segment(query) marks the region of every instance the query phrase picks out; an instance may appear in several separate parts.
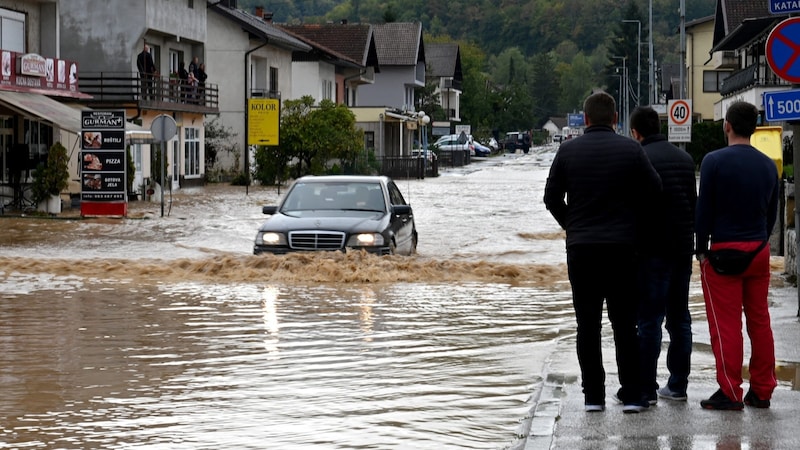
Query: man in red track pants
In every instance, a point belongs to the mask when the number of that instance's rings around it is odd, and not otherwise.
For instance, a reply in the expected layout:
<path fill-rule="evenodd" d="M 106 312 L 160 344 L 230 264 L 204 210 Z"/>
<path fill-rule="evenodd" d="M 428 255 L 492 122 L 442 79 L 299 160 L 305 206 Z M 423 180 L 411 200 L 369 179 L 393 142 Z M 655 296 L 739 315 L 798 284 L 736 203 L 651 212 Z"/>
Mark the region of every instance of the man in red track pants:
<path fill-rule="evenodd" d="M 701 165 L 699 190 L 695 224 L 697 256 L 700 262 L 701 276 L 712 347 L 715 358 L 719 390 L 708 399 L 701 401 L 701 406 L 706 409 L 725 410 L 741 410 L 745 405 L 768 409 L 773 391 L 776 387 L 774 342 L 767 300 L 770 277 L 770 253 L 768 240 L 776 221 L 779 187 L 777 170 L 773 161 L 750 145 L 750 137 L 755 130 L 758 116 L 757 107 L 745 102 L 736 102 L 729 107 L 723 127 L 729 146 L 706 155 Z M 711 251 L 725 248 L 757 252 L 749 266 L 741 274 L 720 274 L 708 260 L 709 238 Z M 750 385 L 748 393 L 743 396 L 742 379 L 743 352 L 742 311 L 745 315 L 747 332 L 751 340 Z"/>

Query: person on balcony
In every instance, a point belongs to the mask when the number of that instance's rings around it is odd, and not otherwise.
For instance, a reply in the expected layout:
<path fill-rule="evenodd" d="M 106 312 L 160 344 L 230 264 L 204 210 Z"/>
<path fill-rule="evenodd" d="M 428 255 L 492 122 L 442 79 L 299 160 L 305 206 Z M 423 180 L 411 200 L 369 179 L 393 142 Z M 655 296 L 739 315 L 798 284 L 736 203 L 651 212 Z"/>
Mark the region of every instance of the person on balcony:
<path fill-rule="evenodd" d="M 189 73 L 186 68 L 183 60 L 179 61 L 178 75 L 180 82 L 180 102 L 185 103 L 189 94 L 191 88 L 189 82 Z"/>
<path fill-rule="evenodd" d="M 153 99 L 154 93 L 154 79 L 157 73 L 157 70 L 152 56 L 150 52 L 150 47 L 146 44 L 144 44 L 143 51 L 138 54 L 137 59 L 137 67 L 140 79 L 141 98 L 146 100 L 149 99 Z"/>

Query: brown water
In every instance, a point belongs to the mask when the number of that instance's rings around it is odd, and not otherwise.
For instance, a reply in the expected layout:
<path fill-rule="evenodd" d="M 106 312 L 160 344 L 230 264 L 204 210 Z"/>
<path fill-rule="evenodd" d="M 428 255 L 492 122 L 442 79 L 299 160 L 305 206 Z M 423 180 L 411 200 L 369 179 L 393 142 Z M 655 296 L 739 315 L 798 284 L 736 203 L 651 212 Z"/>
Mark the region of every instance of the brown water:
<path fill-rule="evenodd" d="M 271 256 L 250 254 L 262 204 L 277 201 L 276 190 L 254 188 L 245 196 L 240 188 L 214 186 L 173 195 L 167 217 L 160 217 L 158 204 L 134 203 L 129 219 L 54 220 L 27 218 L 0 218 L 0 422 L 0 448 L 329 449 L 378 448 L 482 449 L 507 447 L 516 441 L 519 423 L 529 412 L 544 367 L 559 340 L 574 338 L 574 322 L 563 254 L 563 233 L 541 207 L 541 192 L 548 162 L 545 154 L 498 160 L 486 166 L 448 173 L 436 179 L 402 183 L 414 208 L 420 236 L 419 255 L 412 257 L 378 257 L 361 253 Z M 692 284 L 692 315 L 701 321 L 704 313 L 698 282 Z"/>

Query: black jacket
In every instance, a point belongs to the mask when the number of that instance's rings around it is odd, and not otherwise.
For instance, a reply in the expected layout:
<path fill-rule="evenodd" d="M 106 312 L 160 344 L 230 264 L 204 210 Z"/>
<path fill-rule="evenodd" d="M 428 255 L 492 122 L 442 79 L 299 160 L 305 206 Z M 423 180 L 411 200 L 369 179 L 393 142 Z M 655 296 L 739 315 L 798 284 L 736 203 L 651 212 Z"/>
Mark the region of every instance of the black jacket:
<path fill-rule="evenodd" d="M 644 254 L 659 256 L 682 255 L 691 255 L 694 250 L 694 220 L 697 195 L 695 165 L 691 155 L 668 142 L 665 136 L 658 134 L 646 138 L 642 143 L 645 152 L 661 178 L 663 190 L 647 203 L 646 213 L 640 249 Z"/>
<path fill-rule="evenodd" d="M 581 244 L 610 244 L 635 245 L 645 202 L 661 191 L 661 180 L 637 141 L 616 134 L 612 128 L 605 126 L 590 126 L 585 131 L 584 135 L 562 143 L 553 161 L 545 188 L 544 203 L 558 223 L 567 231 L 566 247 Z"/>

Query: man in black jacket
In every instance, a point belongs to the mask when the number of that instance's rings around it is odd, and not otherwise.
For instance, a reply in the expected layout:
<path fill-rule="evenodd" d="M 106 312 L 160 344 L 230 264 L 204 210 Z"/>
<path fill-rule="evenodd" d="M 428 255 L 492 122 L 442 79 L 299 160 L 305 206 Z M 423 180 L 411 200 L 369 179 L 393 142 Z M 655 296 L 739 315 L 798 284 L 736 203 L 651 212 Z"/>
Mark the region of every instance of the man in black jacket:
<path fill-rule="evenodd" d="M 150 52 L 150 47 L 145 43 L 143 49 L 137 56 L 137 68 L 139 73 L 141 86 L 142 96 L 143 99 L 151 99 L 153 95 L 153 84 L 155 75 L 157 70 L 155 66 L 154 60 Z"/>
<path fill-rule="evenodd" d="M 616 396 L 623 405 L 623 413 L 637 413 L 649 407 L 640 387 L 637 326 L 637 281 L 636 242 L 644 207 L 661 189 L 661 180 L 637 141 L 616 134 L 613 127 L 617 120 L 616 105 L 613 97 L 602 91 L 588 97 L 584 104 L 584 116 L 587 127 L 583 136 L 562 143 L 553 161 L 545 188 L 544 201 L 549 211 L 566 232 L 567 261 L 577 325 L 577 351 L 581 372 L 586 412 L 603 411 L 605 407 L 605 372 L 602 361 L 601 328 L 603 305 L 605 300 L 614 335 L 620 388 Z"/>
<path fill-rule="evenodd" d="M 640 241 L 640 296 L 638 325 L 643 390 L 650 404 L 655 404 L 658 397 L 680 401 L 686 401 L 692 346 L 691 319 L 688 306 L 690 282 L 694 249 L 694 218 L 697 195 L 695 163 L 688 153 L 669 143 L 661 133 L 658 113 L 649 107 L 637 107 L 630 118 L 633 138 L 640 142 L 650 161 L 661 177 L 663 191 L 649 202 Z M 666 361 L 670 376 L 665 386 L 660 389 L 656 379 L 657 366 L 662 344 L 662 325 L 665 318 L 670 340 Z"/>

